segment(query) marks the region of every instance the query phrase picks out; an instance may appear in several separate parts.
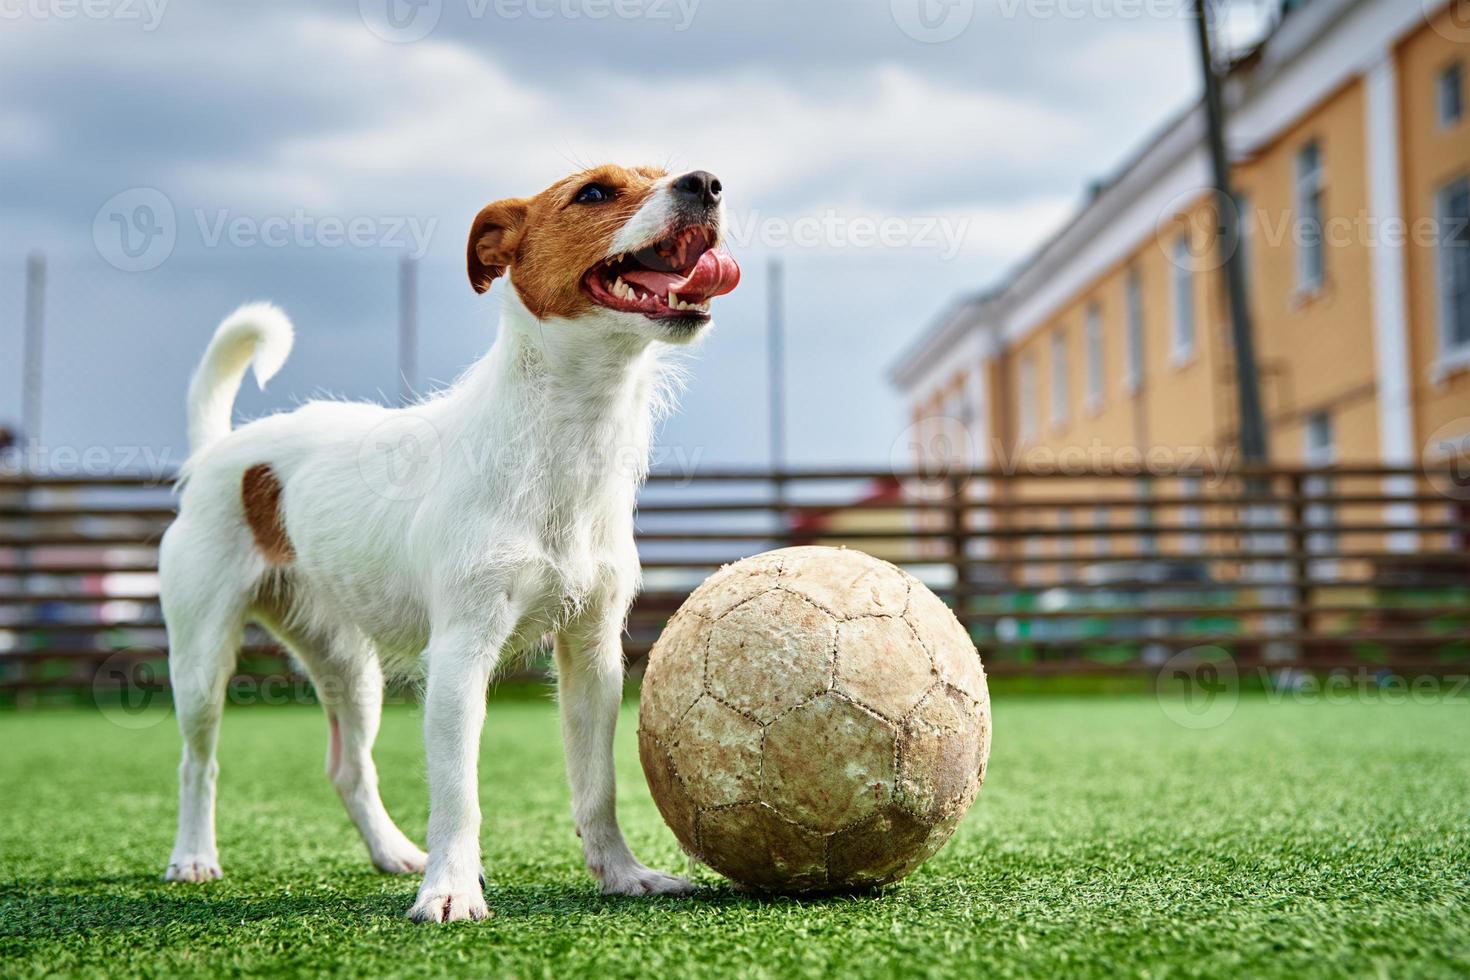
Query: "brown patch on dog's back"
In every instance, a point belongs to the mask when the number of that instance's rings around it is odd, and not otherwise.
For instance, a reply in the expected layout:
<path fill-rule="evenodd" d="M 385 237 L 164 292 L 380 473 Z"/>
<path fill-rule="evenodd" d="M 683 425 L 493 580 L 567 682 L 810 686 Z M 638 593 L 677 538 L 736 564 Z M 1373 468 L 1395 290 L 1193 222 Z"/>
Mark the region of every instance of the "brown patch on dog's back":
<path fill-rule="evenodd" d="M 281 500 L 283 488 L 271 465 L 262 463 L 248 468 L 242 477 L 242 499 L 246 520 L 258 546 L 270 564 L 280 566 L 287 565 L 294 561 L 295 551 L 286 531 Z"/>

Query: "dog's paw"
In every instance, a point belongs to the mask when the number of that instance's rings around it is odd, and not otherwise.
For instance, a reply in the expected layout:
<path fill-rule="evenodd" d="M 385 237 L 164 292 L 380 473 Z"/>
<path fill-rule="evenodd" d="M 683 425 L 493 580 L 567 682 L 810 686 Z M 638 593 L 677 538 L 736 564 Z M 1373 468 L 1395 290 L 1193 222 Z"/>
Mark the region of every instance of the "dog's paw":
<path fill-rule="evenodd" d="M 163 881 L 175 882 L 198 883 L 222 878 L 222 871 L 217 858 L 203 855 L 187 855 L 172 858 L 163 875 Z"/>
<path fill-rule="evenodd" d="M 389 874 L 423 874 L 426 868 L 427 856 L 424 851 L 406 841 L 401 846 L 372 852 L 372 863 L 379 871 Z"/>
<path fill-rule="evenodd" d="M 619 868 L 605 868 L 600 873 L 594 868 L 594 873 L 601 879 L 603 895 L 641 896 L 658 895 L 685 895 L 693 892 L 693 886 L 688 879 L 647 868 L 635 863 Z"/>
<path fill-rule="evenodd" d="M 449 891 L 426 889 L 421 890 L 408 916 L 416 922 L 478 921 L 488 918 L 490 914 L 481 891 L 477 889 L 469 891 Z"/>

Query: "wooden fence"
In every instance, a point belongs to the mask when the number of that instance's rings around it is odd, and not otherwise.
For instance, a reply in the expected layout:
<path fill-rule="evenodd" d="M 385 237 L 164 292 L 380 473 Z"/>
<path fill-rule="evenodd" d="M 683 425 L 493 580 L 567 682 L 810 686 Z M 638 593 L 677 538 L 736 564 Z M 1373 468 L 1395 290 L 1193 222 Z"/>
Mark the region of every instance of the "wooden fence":
<path fill-rule="evenodd" d="M 1229 652 L 1239 665 L 1427 673 L 1470 671 L 1470 490 L 1450 472 L 1339 467 L 1202 473 L 906 473 L 851 471 L 704 471 L 691 476 L 655 475 L 641 497 L 638 524 L 646 588 L 630 618 L 627 649 L 634 668 L 688 592 L 721 563 L 790 544 L 827 544 L 863 549 L 905 566 L 939 592 L 968 626 L 992 674 L 1040 675 L 1153 671 L 1176 651 L 1213 645 Z M 13 701 L 50 690 L 83 690 L 144 663 L 160 685 L 166 641 L 157 598 L 157 542 L 175 512 L 170 486 L 144 477 L 77 478 L 0 476 L 0 692 Z M 247 634 L 241 672 L 257 677 L 288 670 L 269 637 L 253 629 Z"/>

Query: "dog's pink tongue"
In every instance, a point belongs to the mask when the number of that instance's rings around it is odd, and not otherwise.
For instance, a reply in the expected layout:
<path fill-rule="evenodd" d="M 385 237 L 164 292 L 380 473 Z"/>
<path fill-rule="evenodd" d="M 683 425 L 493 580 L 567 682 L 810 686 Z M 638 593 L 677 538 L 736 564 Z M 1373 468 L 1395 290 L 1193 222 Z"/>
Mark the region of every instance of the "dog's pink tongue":
<path fill-rule="evenodd" d="M 734 258 L 723 249 L 713 249 L 703 253 L 693 269 L 686 275 L 642 269 L 625 272 L 622 278 L 647 289 L 658 296 L 665 296 L 672 292 L 685 302 L 702 303 L 712 298 L 731 292 L 739 284 L 740 270 Z"/>

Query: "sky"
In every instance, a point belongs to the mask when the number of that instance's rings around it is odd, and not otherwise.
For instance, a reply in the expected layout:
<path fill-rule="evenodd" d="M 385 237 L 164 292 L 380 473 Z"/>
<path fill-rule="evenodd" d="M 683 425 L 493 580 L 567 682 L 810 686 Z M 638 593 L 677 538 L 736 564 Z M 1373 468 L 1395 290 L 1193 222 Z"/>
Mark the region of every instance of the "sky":
<path fill-rule="evenodd" d="M 243 301 L 273 299 L 295 320 L 297 349 L 267 391 L 242 390 L 238 417 L 257 417 L 321 394 L 392 401 L 400 390 L 396 342 L 398 265 L 406 254 L 419 262 L 419 390 L 450 382 L 494 341 L 501 288 L 476 297 L 463 270 L 468 222 L 485 202 L 535 192 L 568 173 L 599 161 L 711 170 L 723 180 L 743 285 L 717 303 L 715 331 L 688 356 L 689 389 L 659 436 L 660 453 L 707 464 L 763 464 L 768 456 L 765 328 L 770 261 L 785 268 L 788 461 L 798 465 L 885 464 L 908 419 L 885 371 L 955 297 L 991 285 L 1074 211 L 1090 182 L 1106 176 L 1198 92 L 1191 25 L 1166 0 L 346 0 L 288 3 L 161 0 L 0 0 L 0 423 L 19 418 L 25 255 L 47 258 L 44 395 L 38 460 L 55 467 L 182 459 L 186 379 L 218 321 Z"/>

